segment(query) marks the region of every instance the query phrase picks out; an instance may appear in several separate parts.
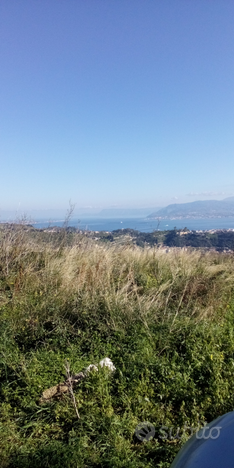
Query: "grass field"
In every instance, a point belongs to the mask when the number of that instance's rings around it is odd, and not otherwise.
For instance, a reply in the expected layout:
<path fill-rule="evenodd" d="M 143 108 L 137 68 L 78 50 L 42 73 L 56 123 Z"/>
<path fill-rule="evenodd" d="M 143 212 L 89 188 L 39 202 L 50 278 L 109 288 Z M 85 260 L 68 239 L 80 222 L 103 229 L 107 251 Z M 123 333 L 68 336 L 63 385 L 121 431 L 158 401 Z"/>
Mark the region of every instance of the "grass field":
<path fill-rule="evenodd" d="M 0 452 L 1 468 L 58 467 L 64 468 L 107 467 L 148 468 L 153 467 L 168 468 L 176 454 L 189 435 L 185 429 L 182 439 L 162 438 L 162 426 L 168 427 L 172 432 L 187 425 L 195 428 L 232 409 L 234 404 L 234 256 L 230 254 L 174 251 L 167 253 L 155 249 L 106 244 L 97 245 L 91 240 L 78 234 L 67 240 L 66 232 L 55 241 L 55 236 L 31 236 L 22 225 L 0 231 Z M 65 380 L 65 361 L 69 362 L 72 374 L 82 371 L 90 364 L 96 364 L 105 357 L 109 357 L 117 369 L 113 374 L 103 368 L 89 374 L 74 390 L 79 416 L 78 420 L 73 400 L 69 394 L 42 404 L 40 398 L 44 390 Z M 148 421 L 155 426 L 155 437 L 147 443 L 139 441 L 135 435 L 135 426 L 144 421 Z"/>

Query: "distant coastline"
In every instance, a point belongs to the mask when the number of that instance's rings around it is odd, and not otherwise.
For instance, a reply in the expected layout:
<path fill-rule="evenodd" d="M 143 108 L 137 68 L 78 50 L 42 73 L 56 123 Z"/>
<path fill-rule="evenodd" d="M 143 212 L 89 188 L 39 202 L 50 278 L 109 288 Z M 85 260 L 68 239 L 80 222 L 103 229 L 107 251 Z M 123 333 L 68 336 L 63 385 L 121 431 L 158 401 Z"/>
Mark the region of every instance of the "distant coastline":
<path fill-rule="evenodd" d="M 110 232 L 117 229 L 134 229 L 143 232 L 152 232 L 156 230 L 173 230 L 176 226 L 178 230 L 186 227 L 190 230 L 207 231 L 215 229 L 223 230 L 234 229 L 234 215 L 233 217 L 189 218 L 165 219 L 136 218 L 102 218 L 96 217 L 90 218 L 70 219 L 69 226 L 81 229 L 81 230 L 100 231 L 105 231 Z M 60 221 L 50 220 L 45 219 L 41 220 L 38 219 L 31 223 L 36 229 L 45 228 L 51 226 L 55 226 L 62 227 L 64 223 L 64 220 Z"/>
<path fill-rule="evenodd" d="M 161 220 L 168 220 L 187 219 L 218 219 L 229 218 L 233 218 L 233 214 L 231 215 L 197 215 L 191 216 L 193 215 L 169 216 L 162 216 L 148 217 L 148 219 Z"/>

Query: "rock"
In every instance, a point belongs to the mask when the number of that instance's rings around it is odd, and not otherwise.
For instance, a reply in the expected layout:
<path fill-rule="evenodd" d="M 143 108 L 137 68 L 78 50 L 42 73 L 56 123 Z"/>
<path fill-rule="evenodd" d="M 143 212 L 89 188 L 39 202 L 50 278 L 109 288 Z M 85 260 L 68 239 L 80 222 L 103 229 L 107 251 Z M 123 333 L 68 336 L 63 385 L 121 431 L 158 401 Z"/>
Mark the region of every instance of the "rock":
<path fill-rule="evenodd" d="M 45 390 L 42 394 L 42 396 L 40 399 L 40 403 L 50 402 L 53 398 L 57 399 L 61 398 L 63 394 L 68 392 L 69 391 L 69 387 L 70 383 L 67 379 L 66 381 L 58 384 Z M 86 376 L 81 372 L 72 376 L 71 377 L 71 381 L 70 381 L 73 388 L 77 385 L 79 384 L 79 382 Z"/>
<path fill-rule="evenodd" d="M 41 403 L 50 401 L 53 397 L 58 398 L 62 396 L 62 394 L 68 392 L 68 385 L 64 384 L 65 383 L 61 383 L 57 385 L 56 385 L 45 390 L 42 394 L 42 396 L 40 400 Z"/>

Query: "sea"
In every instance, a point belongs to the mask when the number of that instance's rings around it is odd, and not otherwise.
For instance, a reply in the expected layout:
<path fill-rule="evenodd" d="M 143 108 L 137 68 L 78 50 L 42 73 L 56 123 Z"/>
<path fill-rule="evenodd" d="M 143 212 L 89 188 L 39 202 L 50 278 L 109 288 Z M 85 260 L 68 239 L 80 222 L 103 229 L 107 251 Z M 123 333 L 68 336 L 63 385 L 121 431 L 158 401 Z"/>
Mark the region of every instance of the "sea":
<path fill-rule="evenodd" d="M 155 230 L 171 230 L 175 228 L 180 229 L 186 228 L 197 231 L 200 230 L 206 231 L 216 229 L 234 229 L 234 217 L 220 218 L 201 218 L 171 219 L 162 219 L 160 220 L 144 218 L 82 218 L 78 219 L 71 219 L 68 224 L 69 226 L 77 228 L 81 230 L 98 231 L 103 231 L 110 232 L 114 230 L 130 228 L 143 232 L 152 232 Z M 65 224 L 63 219 L 54 220 L 38 219 L 33 223 L 33 227 L 42 229 L 54 226 L 61 227 Z"/>

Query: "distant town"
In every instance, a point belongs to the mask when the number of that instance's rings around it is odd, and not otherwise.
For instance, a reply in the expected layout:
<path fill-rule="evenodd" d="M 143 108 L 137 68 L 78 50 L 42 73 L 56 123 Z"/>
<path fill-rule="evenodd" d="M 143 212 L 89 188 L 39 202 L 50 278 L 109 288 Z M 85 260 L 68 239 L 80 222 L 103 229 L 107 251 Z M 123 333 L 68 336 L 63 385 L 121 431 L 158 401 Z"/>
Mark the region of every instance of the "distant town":
<path fill-rule="evenodd" d="M 234 253 L 234 229 L 213 229 L 204 231 L 202 230 L 190 230 L 185 227 L 184 229 L 162 230 L 155 230 L 149 233 L 142 232 L 132 229 L 119 229 L 111 231 L 97 231 L 83 230 L 73 227 L 62 227 L 52 226 L 42 229 L 38 229 L 27 223 L 23 228 L 26 234 L 30 238 L 41 240 L 47 242 L 50 240 L 56 244 L 63 238 L 68 245 L 74 241 L 74 237 L 77 236 L 77 239 L 84 237 L 95 243 L 109 243 L 121 245 L 128 245 L 144 247 L 154 247 L 165 250 L 169 248 L 190 249 L 201 249 L 205 251 L 213 250 L 212 251 Z M 23 227 L 15 223 L 2 223 L 0 226 L 0 235 L 4 235 L 4 232 L 11 230 L 13 231 Z"/>

